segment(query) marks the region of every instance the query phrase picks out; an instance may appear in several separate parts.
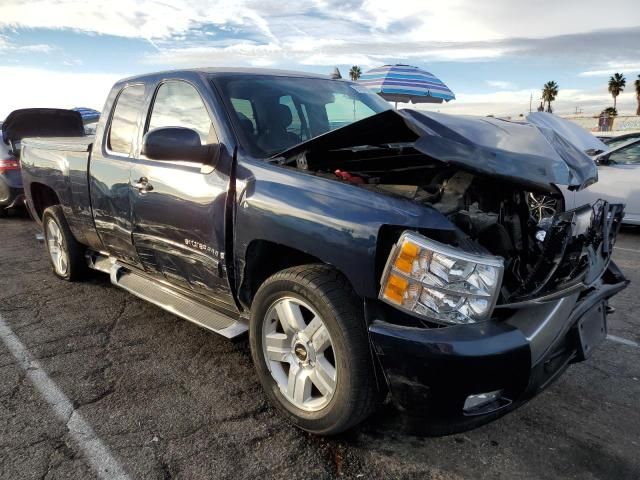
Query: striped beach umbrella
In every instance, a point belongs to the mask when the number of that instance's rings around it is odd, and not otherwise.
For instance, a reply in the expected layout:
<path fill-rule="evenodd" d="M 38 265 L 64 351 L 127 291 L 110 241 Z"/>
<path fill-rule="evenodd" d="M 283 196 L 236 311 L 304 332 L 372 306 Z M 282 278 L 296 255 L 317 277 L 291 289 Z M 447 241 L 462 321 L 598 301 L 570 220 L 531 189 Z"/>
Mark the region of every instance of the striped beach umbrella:
<path fill-rule="evenodd" d="M 455 99 L 454 93 L 438 78 L 430 73 L 413 66 L 398 64 L 394 65 L 386 65 L 372 69 L 363 74 L 357 82 L 371 89 L 387 100 L 396 103 L 396 108 L 398 102 L 427 103 L 441 103 Z"/>

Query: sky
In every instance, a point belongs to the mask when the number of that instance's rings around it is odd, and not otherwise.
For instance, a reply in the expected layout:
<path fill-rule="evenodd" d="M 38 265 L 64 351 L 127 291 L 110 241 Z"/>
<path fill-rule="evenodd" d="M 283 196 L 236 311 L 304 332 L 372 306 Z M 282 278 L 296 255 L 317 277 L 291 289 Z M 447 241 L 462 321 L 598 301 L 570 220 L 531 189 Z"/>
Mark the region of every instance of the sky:
<path fill-rule="evenodd" d="M 561 86 L 554 112 L 594 114 L 613 103 L 607 89 L 607 80 L 615 71 L 625 74 L 628 86 L 618 99 L 619 114 L 635 114 L 636 99 L 633 84 L 640 74 L 640 0 L 617 0 L 613 7 L 601 0 L 452 0 L 442 1 L 320 0 L 287 2 L 282 0 L 109 0 L 0 0 L 0 120 L 13 109 L 33 106 L 69 108 L 80 105 L 101 110 L 108 91 L 117 79 L 135 74 L 175 68 L 213 66 L 243 66 L 276 68 L 329 74 L 337 65 L 345 78 L 351 65 L 357 64 L 364 70 L 385 64 L 403 63 L 418 66 L 438 76 L 456 93 L 456 100 L 444 105 L 418 106 L 450 113 L 513 116 L 528 112 L 531 95 L 534 109 L 539 103 L 542 84 L 553 79 Z"/>

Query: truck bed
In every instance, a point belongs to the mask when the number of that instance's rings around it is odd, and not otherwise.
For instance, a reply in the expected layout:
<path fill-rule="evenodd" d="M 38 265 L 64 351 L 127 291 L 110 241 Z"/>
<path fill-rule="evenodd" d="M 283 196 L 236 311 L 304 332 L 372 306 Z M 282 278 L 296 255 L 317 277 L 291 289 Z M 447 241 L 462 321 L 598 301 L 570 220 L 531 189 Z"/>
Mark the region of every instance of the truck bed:
<path fill-rule="evenodd" d="M 83 136 L 81 137 L 64 137 L 28 138 L 24 139 L 22 143 L 23 147 L 27 146 L 30 148 L 50 150 L 74 152 L 88 152 L 94 140 L 94 136 Z"/>
<path fill-rule="evenodd" d="M 29 189 L 27 193 L 27 205 L 36 219 L 40 219 L 42 213 L 39 201 L 50 192 L 54 192 L 65 209 L 65 214 L 70 227 L 79 242 L 88 242 L 87 232 L 93 232 L 94 228 L 91 215 L 89 189 L 87 178 L 91 148 L 94 141 L 94 136 L 25 138 L 22 144 L 21 166 L 25 188 Z"/>

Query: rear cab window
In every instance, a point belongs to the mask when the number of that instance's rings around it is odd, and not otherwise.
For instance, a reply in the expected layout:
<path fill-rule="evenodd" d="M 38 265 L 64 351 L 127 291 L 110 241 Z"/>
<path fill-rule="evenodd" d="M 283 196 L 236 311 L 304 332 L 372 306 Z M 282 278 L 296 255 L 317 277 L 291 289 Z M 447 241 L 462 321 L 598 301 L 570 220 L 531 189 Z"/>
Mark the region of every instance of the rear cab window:
<path fill-rule="evenodd" d="M 255 111 L 252 103 L 250 100 L 241 98 L 230 98 L 235 113 L 240 121 L 242 126 L 246 131 L 246 133 L 255 134 L 257 130 L 257 123 Z"/>
<path fill-rule="evenodd" d="M 107 140 L 107 146 L 110 153 L 122 156 L 131 156 L 133 140 L 137 133 L 137 125 L 138 117 L 143 108 L 145 87 L 142 84 L 125 87 L 118 95 L 112 117 Z"/>

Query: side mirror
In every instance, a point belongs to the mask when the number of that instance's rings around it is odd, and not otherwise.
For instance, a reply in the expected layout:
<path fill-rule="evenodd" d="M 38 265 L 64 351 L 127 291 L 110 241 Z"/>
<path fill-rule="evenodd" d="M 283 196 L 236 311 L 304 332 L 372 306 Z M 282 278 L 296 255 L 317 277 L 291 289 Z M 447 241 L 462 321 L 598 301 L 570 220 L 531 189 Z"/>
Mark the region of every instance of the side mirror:
<path fill-rule="evenodd" d="M 610 163 L 609 159 L 609 155 L 603 155 L 599 157 L 598 157 L 596 161 L 596 165 L 600 166 L 601 165 L 609 165 Z"/>
<path fill-rule="evenodd" d="M 202 145 L 199 134 L 195 130 L 182 127 L 162 127 L 149 131 L 144 135 L 141 153 L 150 159 L 163 161 L 178 160 L 199 163 L 204 163 L 208 164 L 215 163 L 219 149 L 219 145 Z"/>

